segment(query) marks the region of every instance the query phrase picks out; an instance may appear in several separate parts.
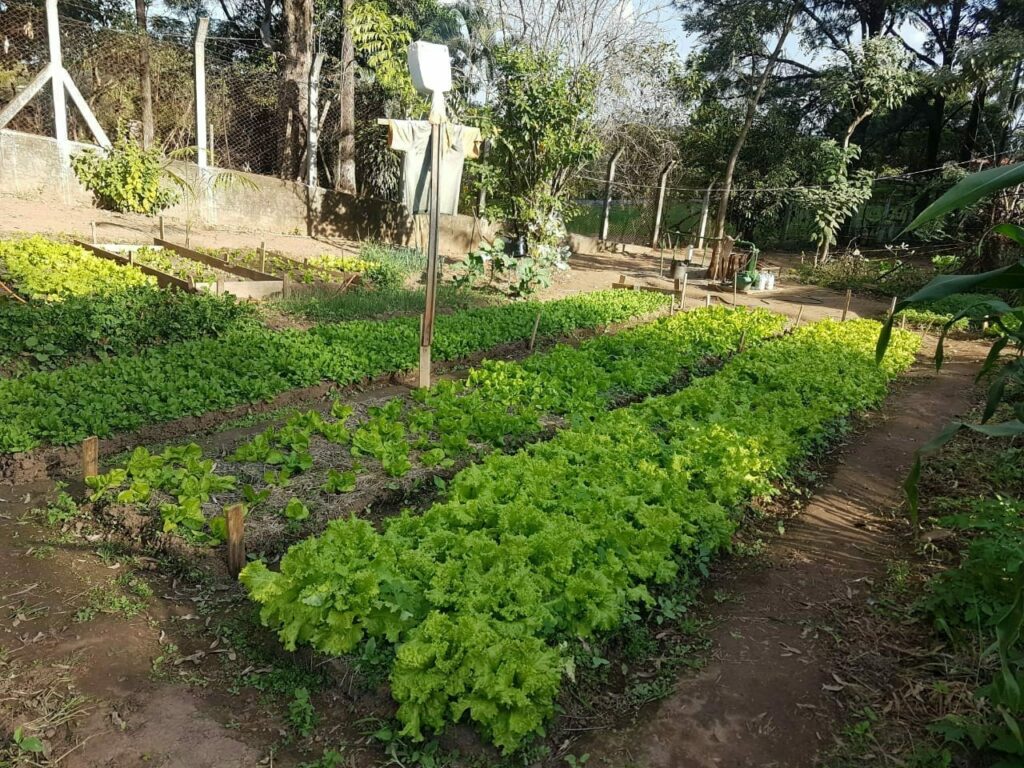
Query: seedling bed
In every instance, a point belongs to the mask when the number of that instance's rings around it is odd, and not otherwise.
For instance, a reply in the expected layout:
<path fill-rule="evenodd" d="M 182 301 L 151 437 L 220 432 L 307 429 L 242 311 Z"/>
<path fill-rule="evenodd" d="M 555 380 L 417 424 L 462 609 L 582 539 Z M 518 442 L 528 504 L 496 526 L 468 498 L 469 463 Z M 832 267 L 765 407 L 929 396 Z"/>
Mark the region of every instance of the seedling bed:
<path fill-rule="evenodd" d="M 218 278 L 213 288 L 217 293 L 226 292 L 241 298 L 263 299 L 283 291 L 283 281 L 270 274 L 248 267 L 232 263 L 224 259 L 168 241 L 155 238 L 154 244 L 171 253 L 174 257 L 201 264 L 213 269 Z"/>
<path fill-rule="evenodd" d="M 221 258 L 217 253 L 224 253 L 226 257 L 225 261 L 231 265 L 266 273 L 269 277 L 290 280 L 289 292 L 293 293 L 298 286 L 309 286 L 321 290 L 334 289 L 341 293 L 362 280 L 361 273 L 354 271 L 341 271 L 325 267 L 317 263 L 317 257 L 296 258 L 279 253 L 260 250 L 229 249 L 218 252 L 208 248 L 205 253 L 215 258 Z"/>

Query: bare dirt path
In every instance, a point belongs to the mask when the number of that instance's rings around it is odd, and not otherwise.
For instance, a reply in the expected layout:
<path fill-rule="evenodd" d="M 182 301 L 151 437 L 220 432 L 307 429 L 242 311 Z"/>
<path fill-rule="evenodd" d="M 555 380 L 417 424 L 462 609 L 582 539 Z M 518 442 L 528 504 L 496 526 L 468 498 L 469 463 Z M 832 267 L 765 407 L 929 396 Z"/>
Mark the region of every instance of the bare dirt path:
<path fill-rule="evenodd" d="M 830 617 L 835 610 L 862 608 L 870 596 L 870 584 L 882 580 L 899 542 L 874 516 L 901 503 L 901 485 L 915 449 L 936 431 L 938 423 L 966 412 L 976 400 L 972 387 L 973 375 L 984 356 L 985 346 L 964 341 L 951 347 L 955 357 L 936 375 L 930 361 L 919 363 L 889 397 L 883 409 L 841 451 L 835 472 L 803 511 L 770 546 L 763 567 L 747 569 L 712 584 L 736 597 L 714 615 L 713 658 L 697 675 L 681 679 L 671 696 L 644 709 L 634 724 L 618 730 L 601 732 L 574 745 L 574 754 L 590 754 L 588 765 L 622 768 L 799 767 L 817 765 L 820 754 L 835 746 L 834 736 L 846 723 L 836 694 L 846 682 L 833 676 L 831 659 L 835 646 Z"/>

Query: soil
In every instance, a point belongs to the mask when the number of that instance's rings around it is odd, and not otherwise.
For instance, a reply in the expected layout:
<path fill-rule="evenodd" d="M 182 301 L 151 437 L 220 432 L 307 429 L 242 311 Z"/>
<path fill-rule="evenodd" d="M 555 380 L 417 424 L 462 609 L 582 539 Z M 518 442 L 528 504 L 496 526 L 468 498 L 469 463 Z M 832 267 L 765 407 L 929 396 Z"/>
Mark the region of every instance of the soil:
<path fill-rule="evenodd" d="M 839 692 L 846 682 L 831 671 L 838 666 L 828 616 L 839 607 L 864 606 L 872 583 L 883 577 L 896 542 L 872 514 L 900 503 L 900 485 L 914 448 L 933 432 L 936 421 L 965 412 L 974 401 L 970 379 L 985 347 L 972 342 L 953 342 L 949 361 L 940 376 L 923 360 L 894 391 L 881 411 L 841 450 L 835 470 L 798 517 L 786 524 L 785 534 L 773 540 L 758 568 L 735 566 L 707 587 L 732 599 L 713 608 L 712 659 L 700 673 L 683 676 L 671 696 L 642 710 L 634 723 L 594 733 L 571 746 L 576 755 L 589 754 L 591 766 L 813 766 L 818 753 L 828 750 L 844 716 Z M 277 765 L 293 765 L 311 757 L 282 742 L 283 713 L 249 687 L 232 696 L 216 679 L 209 635 L 186 630 L 197 623 L 195 607 L 201 599 L 143 558 L 141 564 L 154 591 L 144 614 L 128 618 L 100 613 L 89 622 L 74 621 L 94 588 L 108 589 L 123 567 L 95 555 L 103 537 L 55 541 L 53 532 L 25 514 L 51 486 L 40 483 L 0 488 L 0 579 L 5 620 L 0 636 L 9 687 L 33 670 L 32 687 L 65 700 L 77 695 L 86 696 L 85 710 L 70 723 L 48 731 L 47 743 L 54 755 L 73 750 L 59 764 L 83 768 L 149 765 L 184 767 L 264 765 L 273 749 Z M 316 702 L 324 720 L 341 725 L 337 738 L 355 739 L 345 707 L 332 699 Z M 177 646 L 176 661 L 205 651 L 206 660 L 167 665 L 170 674 L 155 673 L 170 644 Z M 2 721 L 27 722 L 40 715 L 29 711 L 6 713 Z M 380 758 L 362 751 L 358 764 L 375 764 Z"/>
<path fill-rule="evenodd" d="M 642 710 L 634 723 L 583 738 L 572 747 L 576 755 L 590 754 L 588 765 L 648 768 L 692 768 L 766 766 L 793 768 L 818 765 L 818 757 L 834 746 L 834 736 L 846 719 L 838 693 L 849 683 L 836 674 L 833 612 L 861 610 L 901 544 L 876 516 L 902 503 L 901 486 L 916 447 L 935 433 L 938 424 L 967 412 L 976 401 L 972 378 L 984 357 L 985 345 L 963 341 L 951 346 L 954 356 L 937 375 L 930 360 L 922 360 L 896 387 L 880 412 L 869 417 L 866 428 L 842 449 L 834 472 L 798 517 L 785 525 L 785 533 L 772 541 L 760 567 L 740 570 L 715 580 L 712 588 L 732 596 L 727 605 L 714 612 L 713 657 L 698 674 L 681 679 L 671 696 Z"/>
<path fill-rule="evenodd" d="M 335 743 L 352 744 L 344 765 L 384 764 L 380 748 L 365 750 L 367 725 L 353 723 L 346 693 L 338 686 L 316 697 L 316 708 L 323 723 L 315 744 L 287 738 L 287 707 L 247 685 L 229 685 L 243 671 L 230 667 L 246 657 L 204 623 L 245 612 L 236 591 L 217 581 L 187 587 L 165 565 L 140 556 L 110 558 L 105 534 L 62 535 L 27 512 L 52 490 L 50 481 L 0 486 L 0 727 L 4 737 L 18 724 L 35 723 L 46 742 L 48 763 L 74 768 L 295 766 Z M 798 516 L 784 521 L 785 533 L 772 538 L 756 566 L 731 562 L 708 586 L 709 593 L 729 595 L 724 603 L 708 599 L 713 655 L 701 671 L 682 674 L 670 696 L 641 710 L 637 717 L 614 728 L 589 732 L 570 747 L 594 766 L 661 768 L 773 766 L 791 768 L 817 765 L 847 721 L 843 692 L 849 667 L 836 654 L 834 612 L 862 610 L 901 542 L 875 516 L 900 504 L 903 479 L 915 448 L 933 434 L 939 422 L 967 411 L 976 400 L 971 379 L 987 348 L 975 342 L 953 341 L 947 347 L 948 361 L 939 375 L 925 358 L 896 386 L 885 404 L 841 450 L 835 468 Z M 54 232 L 56 226 L 81 238 L 97 220 L 100 239 L 148 241 L 156 225 L 143 219 L 6 198 L 0 210 L 0 232 Z M 662 257 L 643 248 L 624 253 L 581 253 L 545 293 L 545 298 L 610 287 L 621 275 L 638 284 L 671 289 L 671 281 L 659 276 Z M 783 284 L 769 295 L 737 294 L 736 304 L 769 308 L 807 322 L 843 314 L 846 296 L 811 286 Z M 193 244 L 215 247 L 266 247 L 297 256 L 323 253 L 326 243 L 308 238 L 205 230 L 192 233 Z M 154 592 L 137 615 L 89 610 L 106 596 L 125 594 L 116 577 L 134 568 L 143 573 Z M 107 451 L 214 430 L 229 414 L 160 426 L 104 447 Z M 733 294 L 689 280 L 684 302 L 733 304 Z M 849 316 L 882 315 L 889 303 L 853 296 Z M 322 399 L 327 390 L 292 393 L 266 409 Z M 307 656 L 288 660 L 294 669 L 312 669 Z M 783 265 L 786 257 L 767 253 L 761 265 Z M 0 763 L 10 756 L 11 745 L 0 740 Z M 262 407 L 237 409 L 230 416 L 255 413 Z"/>

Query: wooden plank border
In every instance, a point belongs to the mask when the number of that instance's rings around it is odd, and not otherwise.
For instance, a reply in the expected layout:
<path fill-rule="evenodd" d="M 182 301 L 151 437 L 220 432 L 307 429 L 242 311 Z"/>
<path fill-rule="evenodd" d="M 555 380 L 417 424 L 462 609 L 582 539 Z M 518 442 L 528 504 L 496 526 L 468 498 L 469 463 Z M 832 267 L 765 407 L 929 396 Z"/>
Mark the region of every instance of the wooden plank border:
<path fill-rule="evenodd" d="M 233 264 L 227 261 L 160 238 L 154 238 L 154 244 L 170 250 L 183 257 L 252 281 L 276 281 L 280 283 L 280 279 L 272 275 L 250 268 Z"/>
<path fill-rule="evenodd" d="M 107 250 L 97 245 L 73 239 L 74 244 L 87 250 L 98 256 L 118 263 L 129 268 L 137 269 L 155 278 L 159 287 L 164 288 L 172 287 L 191 292 L 196 292 L 196 288 L 187 281 L 168 274 L 159 270 L 141 264 L 135 263 L 127 257 Z"/>

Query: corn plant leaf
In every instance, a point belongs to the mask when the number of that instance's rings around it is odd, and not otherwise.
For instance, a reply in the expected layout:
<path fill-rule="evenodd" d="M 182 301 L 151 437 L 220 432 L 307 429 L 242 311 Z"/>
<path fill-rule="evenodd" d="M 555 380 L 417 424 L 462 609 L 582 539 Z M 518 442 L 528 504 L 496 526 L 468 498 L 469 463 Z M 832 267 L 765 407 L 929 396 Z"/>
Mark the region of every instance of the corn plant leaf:
<path fill-rule="evenodd" d="M 997 167 L 971 174 L 960 181 L 927 207 L 905 228 L 904 233 L 909 232 L 954 210 L 968 206 L 998 190 L 1024 183 L 1024 163 L 1016 163 L 1010 165 Z"/>
<path fill-rule="evenodd" d="M 1008 223 L 1001 223 L 992 228 L 990 232 L 1007 237 L 1024 248 L 1024 227 L 1016 224 Z"/>

